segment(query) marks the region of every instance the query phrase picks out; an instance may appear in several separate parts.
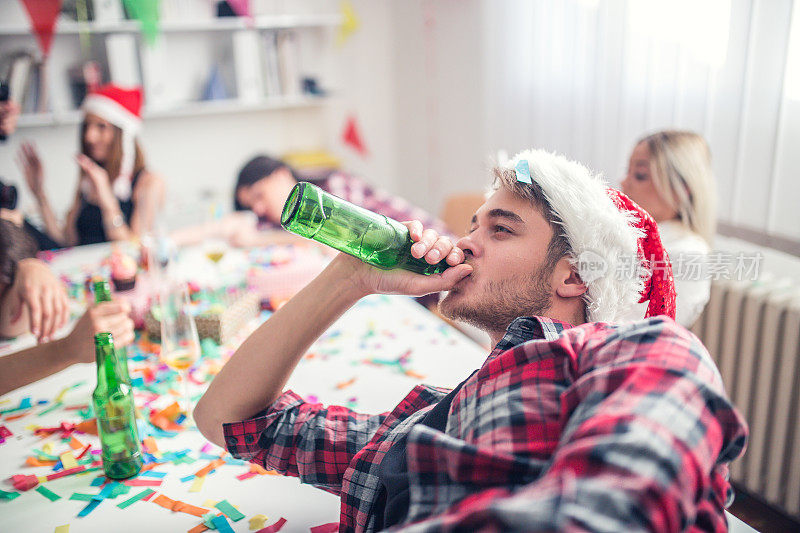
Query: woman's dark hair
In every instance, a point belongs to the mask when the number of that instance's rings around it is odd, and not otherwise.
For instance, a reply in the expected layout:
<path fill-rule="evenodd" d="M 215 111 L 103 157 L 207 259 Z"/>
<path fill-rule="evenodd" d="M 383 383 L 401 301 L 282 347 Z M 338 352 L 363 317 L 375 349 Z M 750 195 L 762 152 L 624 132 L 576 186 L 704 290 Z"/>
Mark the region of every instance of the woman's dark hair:
<path fill-rule="evenodd" d="M 233 195 L 234 203 L 234 209 L 238 211 L 248 210 L 248 208 L 240 204 L 237 197 L 238 190 L 243 187 L 251 186 L 258 181 L 270 175 L 281 168 L 287 168 L 295 179 L 299 179 L 297 175 L 291 167 L 282 161 L 265 155 L 260 155 L 247 162 L 239 172 Z"/>
<path fill-rule="evenodd" d="M 38 250 L 35 241 L 21 228 L 12 222 L 4 219 L 0 219 L 0 284 L 5 285 L 0 295 L 0 299 L 4 296 L 6 291 L 14 281 L 17 263 L 23 259 L 34 257 Z"/>

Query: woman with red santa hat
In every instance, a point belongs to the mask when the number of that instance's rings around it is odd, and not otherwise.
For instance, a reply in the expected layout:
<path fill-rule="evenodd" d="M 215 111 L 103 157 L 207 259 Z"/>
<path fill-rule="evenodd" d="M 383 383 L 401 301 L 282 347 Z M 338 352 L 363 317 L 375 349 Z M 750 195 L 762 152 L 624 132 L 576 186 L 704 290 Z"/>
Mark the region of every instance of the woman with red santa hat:
<path fill-rule="evenodd" d="M 81 153 L 75 157 L 80 170 L 79 187 L 63 225 L 57 221 L 44 190 L 44 171 L 33 144 L 23 143 L 18 157 L 29 187 L 36 198 L 44 223 L 46 232 L 60 245 L 69 246 L 127 239 L 147 232 L 152 226 L 156 216 L 163 203 L 164 187 L 162 179 L 146 169 L 144 154 L 137 140 L 141 127 L 142 89 L 138 88 L 127 89 L 110 84 L 101 87 L 87 95 L 82 105 L 84 116 L 80 131 Z"/>

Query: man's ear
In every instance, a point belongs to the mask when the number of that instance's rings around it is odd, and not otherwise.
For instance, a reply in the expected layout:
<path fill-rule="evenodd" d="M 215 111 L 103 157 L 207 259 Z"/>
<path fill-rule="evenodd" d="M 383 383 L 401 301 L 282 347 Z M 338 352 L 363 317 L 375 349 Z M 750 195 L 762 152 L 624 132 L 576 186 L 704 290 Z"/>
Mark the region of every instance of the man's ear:
<path fill-rule="evenodd" d="M 555 291 L 558 296 L 562 298 L 569 298 L 581 296 L 587 291 L 587 287 L 583 282 L 574 267 L 570 262 L 568 257 L 564 256 L 558 261 L 554 270 L 554 274 L 553 281 L 555 285 Z"/>

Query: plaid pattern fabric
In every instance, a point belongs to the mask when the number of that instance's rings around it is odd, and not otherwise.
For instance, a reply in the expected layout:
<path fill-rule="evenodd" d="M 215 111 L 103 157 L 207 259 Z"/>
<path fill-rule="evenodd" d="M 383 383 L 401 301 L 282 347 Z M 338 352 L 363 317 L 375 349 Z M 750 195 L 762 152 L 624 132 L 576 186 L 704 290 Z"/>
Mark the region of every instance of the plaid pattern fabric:
<path fill-rule="evenodd" d="M 591 323 L 572 328 L 542 317 L 517 319 L 477 373 L 470 377 L 454 398 L 444 433 L 416 423 L 447 391 L 418 385 L 392 412 L 369 417 L 343 408 L 306 403 L 290 391 L 253 419 L 223 425 L 228 448 L 233 455 L 299 478 L 342 496 L 340 531 L 373 531 L 374 521 L 371 511 L 379 489 L 376 471 L 386 451 L 403 435 L 407 435 L 407 459 L 410 482 L 410 508 L 403 531 L 502 531 L 511 530 L 586 531 L 726 531 L 724 511 L 732 496 L 727 478 L 727 464 L 744 451 L 747 426 L 725 395 L 718 370 L 696 336 L 662 316 L 627 325 Z"/>
<path fill-rule="evenodd" d="M 417 220 L 421 221 L 425 229 L 433 229 L 443 235 L 454 236 L 443 221 L 431 215 L 424 210 L 413 205 L 401 197 L 394 196 L 383 190 L 373 187 L 360 178 L 341 172 L 333 172 L 329 176 L 318 179 L 308 180 L 325 191 L 368 210 L 378 213 L 402 222 L 404 221 Z M 274 223 L 264 220 L 259 220 L 259 226 L 263 229 L 280 227 L 279 223 Z"/>
<path fill-rule="evenodd" d="M 444 222 L 432 216 L 425 211 L 411 204 L 400 197 L 394 196 L 383 190 L 372 187 L 362 180 L 354 176 L 340 172 L 334 172 L 322 181 L 317 183 L 321 188 L 334 195 L 374 212 L 379 213 L 399 221 L 420 220 L 425 228 L 433 229 L 441 234 L 452 235 Z"/>

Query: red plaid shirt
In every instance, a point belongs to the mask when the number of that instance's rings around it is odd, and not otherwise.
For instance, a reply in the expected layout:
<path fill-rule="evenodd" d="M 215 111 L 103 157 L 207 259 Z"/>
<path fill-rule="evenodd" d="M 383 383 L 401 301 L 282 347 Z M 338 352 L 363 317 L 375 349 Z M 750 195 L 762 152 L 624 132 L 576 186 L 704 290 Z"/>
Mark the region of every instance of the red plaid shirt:
<path fill-rule="evenodd" d="M 342 407 L 307 403 L 289 390 L 257 417 L 223 426 L 229 451 L 234 455 L 341 495 L 340 531 L 373 531 L 372 509 L 380 488 L 376 472 L 385 453 L 402 435 L 407 435 L 407 459 L 410 488 L 410 505 L 404 531 L 481 530 L 725 531 L 727 526 L 723 511 L 733 498 L 727 478 L 727 464 L 743 452 L 747 434 L 746 424 L 725 395 L 717 368 L 697 337 L 663 316 L 624 326 L 593 323 L 570 327 L 542 317 L 517 319 L 477 373 L 470 377 L 453 400 L 444 433 L 417 423 L 448 391 L 423 385 L 417 386 L 392 412 L 367 416 Z"/>

